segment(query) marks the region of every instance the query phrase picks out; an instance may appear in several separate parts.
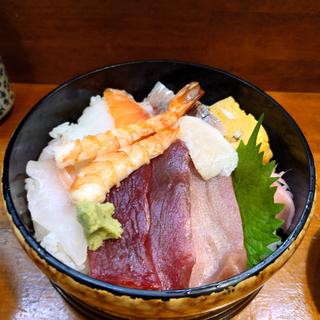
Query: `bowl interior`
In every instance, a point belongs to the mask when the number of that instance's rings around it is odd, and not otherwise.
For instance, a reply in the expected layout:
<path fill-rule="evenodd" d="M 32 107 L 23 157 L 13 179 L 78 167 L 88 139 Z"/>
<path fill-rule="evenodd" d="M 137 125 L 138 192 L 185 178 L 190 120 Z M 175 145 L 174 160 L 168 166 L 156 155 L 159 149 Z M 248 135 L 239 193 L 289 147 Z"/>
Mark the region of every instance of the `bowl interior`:
<path fill-rule="evenodd" d="M 148 93 L 156 82 L 160 81 L 175 92 L 190 81 L 198 81 L 206 93 L 201 101 L 206 104 L 211 104 L 218 100 L 231 95 L 239 102 L 243 109 L 257 117 L 264 113 L 264 125 L 269 135 L 271 146 L 274 153 L 274 157 L 279 164 L 278 170 L 291 170 L 285 177 L 293 194 L 296 207 L 296 215 L 291 228 L 291 238 L 277 250 L 272 259 L 276 258 L 294 239 L 303 226 L 309 213 L 314 194 L 315 174 L 312 156 L 309 148 L 301 132 L 289 115 L 274 100 L 252 85 L 220 70 L 203 66 L 175 62 L 159 61 L 157 62 L 137 62 L 99 69 L 74 79 L 62 85 L 40 101 L 24 119 L 19 126 L 11 140 L 5 156 L 3 181 L 5 197 L 9 212 L 25 235 L 32 234 L 32 225 L 28 211 L 24 186 L 25 172 L 26 165 L 29 160 L 36 160 L 50 139 L 48 133 L 52 128 L 65 121 L 74 122 L 80 116 L 83 109 L 88 105 L 91 96 L 101 94 L 106 87 L 124 89 L 133 95 L 137 101 L 141 101 Z M 82 282 L 87 282 L 89 277 L 78 274 L 65 266 L 65 272 L 80 277 Z M 47 258 L 51 255 L 39 250 L 37 243 L 30 238 L 28 242 Z M 258 264 L 253 272 L 259 271 L 269 261 Z M 61 264 L 51 257 L 49 262 L 61 268 Z M 94 283 L 102 287 L 108 285 L 96 280 Z M 235 281 L 240 281 L 239 276 Z M 110 286 L 114 289 L 118 286 Z M 246 277 L 251 275 L 247 272 Z"/>

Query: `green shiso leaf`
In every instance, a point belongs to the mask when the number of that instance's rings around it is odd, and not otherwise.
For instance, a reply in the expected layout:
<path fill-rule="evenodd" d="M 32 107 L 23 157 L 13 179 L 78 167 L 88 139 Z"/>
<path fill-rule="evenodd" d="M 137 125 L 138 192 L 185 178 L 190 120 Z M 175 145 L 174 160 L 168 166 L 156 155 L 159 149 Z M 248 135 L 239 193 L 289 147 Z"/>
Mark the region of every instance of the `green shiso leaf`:
<path fill-rule="evenodd" d="M 274 203 L 274 194 L 277 188 L 270 185 L 279 178 L 270 177 L 275 167 L 275 161 L 272 161 L 265 165 L 262 163 L 263 152 L 259 153 L 260 145 L 256 144 L 258 134 L 263 118 L 263 113 L 259 119 L 246 146 L 241 140 L 237 152 L 239 158 L 237 167 L 232 176 L 233 184 L 241 215 L 244 233 L 244 245 L 247 251 L 248 263 L 248 268 L 257 264 L 273 251 L 267 246 L 281 239 L 274 233 L 284 222 L 275 217 L 283 209 L 283 204 L 278 204 Z"/>

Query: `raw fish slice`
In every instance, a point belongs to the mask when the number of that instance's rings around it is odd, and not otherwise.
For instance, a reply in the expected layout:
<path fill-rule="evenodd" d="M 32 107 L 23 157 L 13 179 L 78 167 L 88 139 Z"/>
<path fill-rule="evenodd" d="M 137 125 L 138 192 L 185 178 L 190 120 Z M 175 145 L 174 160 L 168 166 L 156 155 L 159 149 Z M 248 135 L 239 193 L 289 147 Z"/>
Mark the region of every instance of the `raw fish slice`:
<path fill-rule="evenodd" d="M 58 149 L 62 147 L 64 142 L 82 138 L 87 135 L 101 133 L 114 128 L 114 122 L 112 117 L 104 100 L 99 96 L 90 98 L 90 106 L 84 109 L 82 116 L 79 118 L 76 124 L 72 124 L 66 122 L 56 127 L 50 132 L 50 136 L 54 138 L 42 151 L 38 162 L 30 161 L 27 167 L 27 173 L 32 177 L 26 179 L 27 196 L 29 203 L 29 209 L 34 222 L 35 234 L 38 241 L 41 241 L 41 245 L 55 257 L 68 265 L 78 270 L 83 270 L 86 259 L 86 241 L 83 234 L 82 228 L 78 223 L 76 219 L 76 210 L 74 205 L 70 203 L 68 190 L 74 178 L 64 170 L 57 169 L 54 160 L 54 156 Z M 69 173 L 74 168 L 68 168 Z M 62 233 L 62 237 L 58 236 Z"/>
<path fill-rule="evenodd" d="M 174 92 L 170 90 L 160 82 L 157 82 L 151 91 L 141 104 L 141 105 L 146 111 L 152 115 L 155 115 L 167 111 L 169 105 L 171 101 L 174 97 L 175 96 Z"/>
<path fill-rule="evenodd" d="M 288 231 L 292 222 L 295 212 L 295 206 L 293 200 L 293 196 L 289 189 L 288 185 L 282 176 L 286 173 L 282 172 L 278 173 L 273 173 L 272 176 L 280 178 L 277 181 L 272 184 L 277 187 L 277 189 L 274 195 L 274 202 L 276 203 L 280 203 L 284 204 L 284 208 L 277 214 L 277 218 L 283 220 L 284 222 L 283 226 L 281 228 L 286 232 Z"/>
<path fill-rule="evenodd" d="M 199 118 L 203 120 L 209 124 L 217 129 L 224 135 L 224 128 L 223 124 L 209 109 L 210 107 L 199 102 L 196 106 L 195 115 L 195 117 Z"/>
<path fill-rule="evenodd" d="M 86 267 L 85 263 L 81 265 L 76 265 L 74 262 L 67 253 L 66 253 L 61 245 L 61 243 L 57 238 L 55 233 L 51 232 L 47 233 L 49 234 L 44 235 L 42 240 L 39 244 L 44 248 L 56 258 L 70 267 L 79 271 L 86 272 Z M 35 227 L 36 232 L 37 234 L 37 230 Z"/>
<path fill-rule="evenodd" d="M 224 176 L 230 176 L 231 174 L 237 166 L 238 162 L 238 155 L 232 146 L 223 136 L 218 130 L 210 125 L 202 119 L 190 116 L 182 116 L 178 122 L 180 130 L 179 138 L 185 143 L 188 148 L 190 156 L 195 167 L 204 180 L 209 180 L 209 179 L 219 175 Z"/>
<path fill-rule="evenodd" d="M 107 201 L 112 202 L 115 206 L 116 210 L 114 216 L 122 225 L 124 231 L 120 240 L 106 240 L 98 250 L 94 251 L 89 251 L 88 257 L 89 261 L 90 275 L 98 279 L 115 284 L 123 286 L 144 289 L 151 289 L 156 290 L 161 288 L 160 282 L 153 263 L 150 250 L 146 246 L 146 240 L 150 226 L 150 215 L 147 195 L 149 188 L 151 169 L 149 164 L 132 173 L 129 177 L 122 181 L 119 188 L 114 187 L 107 197 Z"/>
<path fill-rule="evenodd" d="M 284 226 L 283 224 L 282 229 L 286 232 L 288 231 L 294 216 L 295 212 L 295 206 L 292 197 L 291 193 L 282 186 L 277 185 L 277 189 L 276 192 L 274 196 L 274 202 L 284 204 L 284 206 L 283 210 L 279 213 L 278 212 L 277 218 L 283 220 L 284 222 Z"/>
<path fill-rule="evenodd" d="M 108 106 L 110 112 L 115 122 L 115 127 L 120 128 L 124 127 L 130 124 L 133 124 L 145 121 L 150 117 L 145 110 L 136 102 L 130 94 L 123 90 L 111 89 L 106 89 L 104 92 L 104 98 Z"/>
<path fill-rule="evenodd" d="M 192 243 L 191 216 L 190 215 L 190 171 L 189 166 L 190 160 L 187 147 L 182 141 L 178 140 L 159 157 L 152 160 L 152 174 L 150 198 L 150 203 L 151 223 L 149 244 L 153 255 L 153 260 L 163 288 L 164 290 L 188 288 L 191 273 L 195 260 L 194 249 Z"/>
<path fill-rule="evenodd" d="M 54 160 L 44 160 L 42 161 L 29 161 L 26 169 L 27 173 L 30 178 L 26 179 L 26 183 L 28 206 L 33 220 L 39 225 L 47 231 L 55 236 L 58 241 L 58 244 L 77 266 L 82 266 L 86 260 L 87 250 L 87 245 L 81 225 L 78 222 L 76 216 L 76 208 L 69 198 L 68 188 L 70 185 L 70 178 L 65 170 L 61 170 L 57 169 Z M 38 238 L 36 233 L 37 240 L 43 240 Z"/>
<path fill-rule="evenodd" d="M 245 249 L 243 243 L 243 232 L 241 218 L 234 192 L 231 177 L 226 177 L 218 176 L 206 181 L 202 179 L 194 168 L 191 168 L 191 178 L 190 182 L 191 194 L 192 239 L 196 257 L 196 262 L 193 268 L 189 285 L 191 287 L 195 287 L 222 280 L 237 274 L 245 270 L 247 261 Z"/>

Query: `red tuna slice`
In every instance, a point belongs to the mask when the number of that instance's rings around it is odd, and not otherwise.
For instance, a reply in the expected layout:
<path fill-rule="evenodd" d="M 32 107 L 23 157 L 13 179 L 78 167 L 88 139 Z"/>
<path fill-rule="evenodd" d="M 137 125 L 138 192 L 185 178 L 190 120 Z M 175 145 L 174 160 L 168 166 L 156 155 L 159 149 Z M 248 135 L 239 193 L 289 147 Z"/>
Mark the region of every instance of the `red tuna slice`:
<path fill-rule="evenodd" d="M 106 200 L 113 203 L 116 209 L 114 216 L 122 225 L 124 231 L 121 238 L 117 240 L 108 240 L 104 241 L 102 246 L 96 251 L 89 251 L 88 256 L 90 275 L 95 278 L 111 283 L 123 286 L 135 288 L 156 290 L 161 289 L 160 282 L 153 263 L 151 253 L 146 245 L 146 241 L 150 226 L 150 215 L 147 195 L 149 188 L 151 170 L 151 166 L 147 165 L 137 170 L 122 182 L 119 188 L 112 188 Z"/>
<path fill-rule="evenodd" d="M 190 169 L 189 167 L 190 159 L 187 148 L 182 141 L 178 140 L 163 153 L 163 154 L 152 161 L 152 173 L 150 197 L 150 202 L 151 222 L 149 243 L 152 253 L 155 266 L 164 290 L 188 288 L 191 273 L 195 260 L 195 256 L 192 243 L 191 216 L 190 215 Z"/>
<path fill-rule="evenodd" d="M 190 180 L 191 196 L 191 212 L 192 226 L 193 244 L 196 254 L 196 262 L 193 268 L 190 280 L 189 287 L 195 287 L 222 280 L 230 277 L 246 270 L 247 258 L 243 242 L 243 232 L 241 218 L 239 208 L 235 196 L 231 177 L 226 177 L 218 176 L 206 181 L 200 177 L 195 168 L 191 168 L 192 175 Z"/>

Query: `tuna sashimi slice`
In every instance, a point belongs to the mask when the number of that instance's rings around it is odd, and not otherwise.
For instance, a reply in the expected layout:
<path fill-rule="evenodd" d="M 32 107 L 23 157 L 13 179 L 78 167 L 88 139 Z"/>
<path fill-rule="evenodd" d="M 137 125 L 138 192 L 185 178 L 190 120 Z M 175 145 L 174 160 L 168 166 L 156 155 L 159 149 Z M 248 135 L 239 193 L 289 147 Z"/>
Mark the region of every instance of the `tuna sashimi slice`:
<path fill-rule="evenodd" d="M 145 166 L 136 171 L 123 181 L 119 188 L 113 188 L 106 199 L 115 204 L 116 210 L 115 216 L 122 224 L 124 232 L 121 239 L 104 241 L 103 246 L 94 252 L 89 251 L 89 262 L 90 272 L 93 277 L 112 283 L 129 287 L 158 290 L 172 290 L 198 286 L 225 279 L 245 270 L 247 260 L 246 253 L 243 243 L 243 232 L 240 214 L 233 188 L 231 177 L 215 177 L 207 181 L 203 180 L 194 167 L 185 144 L 178 139 L 160 156 L 152 160 L 150 165 Z"/>
<path fill-rule="evenodd" d="M 178 140 L 159 157 L 152 161 L 152 172 L 150 198 L 151 225 L 149 236 L 149 243 L 152 253 L 154 262 L 163 290 L 188 288 L 192 268 L 195 262 L 195 258 L 192 240 L 191 220 L 190 211 L 190 172 L 189 165 L 190 159 L 187 148 L 182 141 Z"/>
<path fill-rule="evenodd" d="M 146 245 L 146 241 L 150 226 L 150 215 L 147 194 L 149 189 L 149 185 L 151 172 L 151 166 L 149 165 L 140 168 L 123 181 L 119 188 L 113 188 L 107 197 L 107 201 L 112 202 L 116 209 L 114 216 L 122 225 L 124 231 L 121 238 L 117 240 L 106 240 L 98 250 L 94 251 L 89 251 L 88 255 L 89 261 L 90 275 L 98 279 L 115 284 L 128 287 L 157 290 L 161 288 L 158 276 L 153 263 L 150 250 Z"/>
<path fill-rule="evenodd" d="M 237 274 L 245 270 L 247 260 L 246 253 L 243 242 L 243 232 L 241 218 L 238 205 L 234 193 L 231 177 L 226 177 L 218 176 L 206 181 L 201 178 L 194 168 L 191 168 L 192 172 L 190 181 L 191 195 L 191 206 L 192 238 L 194 249 L 196 253 L 196 262 L 193 268 L 190 280 L 189 286 L 194 287 L 203 285 L 225 279 Z"/>

